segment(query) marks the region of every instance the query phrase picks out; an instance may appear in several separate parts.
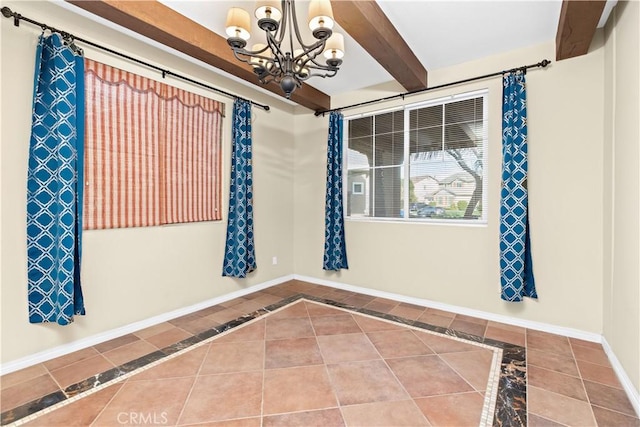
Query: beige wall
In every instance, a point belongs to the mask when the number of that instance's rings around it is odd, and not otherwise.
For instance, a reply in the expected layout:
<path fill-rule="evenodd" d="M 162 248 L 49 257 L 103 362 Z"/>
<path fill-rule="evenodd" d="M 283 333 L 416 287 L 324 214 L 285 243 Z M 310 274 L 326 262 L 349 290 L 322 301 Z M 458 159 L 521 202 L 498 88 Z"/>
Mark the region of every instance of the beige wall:
<path fill-rule="evenodd" d="M 39 30 L 25 22 L 15 29 L 11 20 L 1 18 L 2 52 L 1 85 L 2 94 L 1 141 L 1 183 L 2 200 L 1 223 L 1 285 L 2 309 L 1 318 L 2 362 L 6 363 L 28 355 L 197 303 L 293 273 L 292 223 L 293 219 L 293 158 L 294 136 L 289 124 L 293 107 L 215 74 L 205 68 L 183 60 L 78 16 L 48 2 L 2 2 L 21 14 L 124 51 L 231 92 L 271 105 L 273 110 L 268 113 L 254 107 L 254 122 L 255 220 L 258 270 L 245 280 L 222 279 L 221 274 L 226 227 L 232 100 L 169 78 L 168 83 L 218 99 L 226 103 L 227 115 L 223 125 L 224 209 L 223 221 L 144 228 L 92 231 L 84 233 L 83 282 L 87 315 L 78 317 L 75 323 L 66 327 L 47 324 L 32 325 L 28 323 L 26 288 L 26 249 L 25 218 L 27 161 L 31 114 L 35 47 Z M 156 78 L 161 78 L 158 74 L 88 49 L 85 56 Z M 278 256 L 278 265 L 272 265 L 272 256 Z"/>
<path fill-rule="evenodd" d="M 605 220 L 604 295 L 603 299 L 604 313 L 604 335 L 637 390 L 640 390 L 640 226 L 638 215 L 640 207 L 640 2 L 619 2 L 607 27 L 605 51 L 606 92 L 605 143 L 604 153 L 605 165 L 605 191 L 604 208 Z"/>
<path fill-rule="evenodd" d="M 529 134 L 529 183 L 533 257 L 539 300 L 520 303 L 507 303 L 500 300 L 498 231 L 501 157 L 501 78 L 494 78 L 411 97 L 407 103 L 485 88 L 489 89 L 488 222 L 487 226 L 460 226 L 347 220 L 346 237 L 350 269 L 337 274 L 322 271 L 325 160 L 328 117 L 318 118 L 301 114 L 296 116 L 297 140 L 295 148 L 295 274 L 323 279 L 440 302 L 473 309 L 597 333 L 602 332 L 602 301 L 603 99 L 603 61 L 602 34 L 598 33 L 592 51 L 588 55 L 552 64 L 548 69 L 531 70 L 527 74 Z M 429 84 L 434 85 L 554 58 L 554 44 L 550 43 L 429 73 Z M 393 89 L 383 88 L 332 99 L 335 107 L 394 93 Z M 385 108 L 396 104 L 387 103 L 345 111 L 345 115 Z"/>

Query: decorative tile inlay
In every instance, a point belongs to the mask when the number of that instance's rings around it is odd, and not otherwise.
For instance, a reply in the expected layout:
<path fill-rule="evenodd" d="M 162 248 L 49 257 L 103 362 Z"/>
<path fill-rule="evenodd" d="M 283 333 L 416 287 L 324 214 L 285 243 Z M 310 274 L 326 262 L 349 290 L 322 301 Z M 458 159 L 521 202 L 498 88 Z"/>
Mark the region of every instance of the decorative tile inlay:
<path fill-rule="evenodd" d="M 297 294 L 202 332 L 139 358 L 103 372 L 28 403 L 6 411 L 1 414 L 2 426 L 11 423 L 17 426 L 98 391 L 112 384 L 123 380 L 208 343 L 215 339 L 252 323 L 275 312 L 280 311 L 297 302 L 304 300 L 312 304 L 320 304 L 358 315 L 389 323 L 402 325 L 402 327 L 435 335 L 445 335 L 448 339 L 493 351 L 488 383 L 486 387 L 480 425 L 511 426 L 526 427 L 527 421 L 525 348 L 515 345 L 458 331 L 365 308 L 357 307 L 346 303 L 304 294 Z M 354 302 L 359 301 L 354 297 L 346 299 Z M 328 341 L 332 335 L 323 335 Z"/>

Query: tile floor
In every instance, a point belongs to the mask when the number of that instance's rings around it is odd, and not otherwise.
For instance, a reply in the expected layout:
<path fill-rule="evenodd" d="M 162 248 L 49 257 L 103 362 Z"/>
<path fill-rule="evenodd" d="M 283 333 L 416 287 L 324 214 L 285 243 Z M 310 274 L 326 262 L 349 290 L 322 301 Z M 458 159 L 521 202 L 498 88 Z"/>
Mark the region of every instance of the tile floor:
<path fill-rule="evenodd" d="M 1 377 L 1 408 L 3 425 L 14 421 L 28 425 L 184 425 L 251 426 L 310 425 L 461 426 L 482 424 L 493 406 L 486 408 L 498 380 L 492 368 L 494 350 L 387 321 L 370 318 L 303 300 L 270 314 L 262 310 L 253 321 L 210 339 L 211 331 L 250 313 L 300 293 L 395 316 L 461 332 L 526 348 L 526 420 L 529 426 L 640 426 L 639 422 L 600 344 L 569 338 L 298 281 L 291 281 Z M 40 416 L 24 417 L 46 407 L 59 408 Z M 523 424 L 516 419 L 502 420 L 501 425 Z M 111 380 L 107 386 L 92 387 Z"/>

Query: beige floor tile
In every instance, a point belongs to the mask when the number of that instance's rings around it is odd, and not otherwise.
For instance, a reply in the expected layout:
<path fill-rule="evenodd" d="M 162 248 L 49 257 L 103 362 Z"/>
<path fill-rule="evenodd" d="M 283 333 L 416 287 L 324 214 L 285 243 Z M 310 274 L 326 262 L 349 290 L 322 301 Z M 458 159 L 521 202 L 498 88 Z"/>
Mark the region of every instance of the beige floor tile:
<path fill-rule="evenodd" d="M 532 414 L 528 414 L 527 421 L 528 427 L 562 427 L 565 425 L 550 420 L 540 416 Z"/>
<path fill-rule="evenodd" d="M 113 350 L 120 347 L 140 340 L 140 338 L 134 334 L 126 334 L 126 335 L 104 342 L 94 346 L 94 347 L 98 352 L 103 353 Z"/>
<path fill-rule="evenodd" d="M 403 305 L 402 303 L 390 310 L 389 314 L 393 315 L 398 316 L 405 319 L 416 320 L 425 312 L 425 308 L 421 307 Z"/>
<path fill-rule="evenodd" d="M 482 324 L 475 323 L 462 320 L 458 320 L 456 316 L 449 326 L 449 328 L 458 331 L 463 332 L 481 337 L 483 337 L 486 329 L 486 325 Z"/>
<path fill-rule="evenodd" d="M 527 364 L 540 367 L 562 373 L 576 377 L 580 376 L 575 359 L 572 357 L 563 356 L 552 353 L 534 350 L 527 347 Z"/>
<path fill-rule="evenodd" d="M 188 322 L 182 323 L 179 327 L 184 330 L 192 334 L 196 335 L 200 333 L 211 329 L 215 327 L 220 325 L 220 323 L 211 318 L 204 316 L 206 317 L 197 317 Z"/>
<path fill-rule="evenodd" d="M 437 316 L 447 317 L 453 319 L 456 315 L 457 314 L 452 312 L 433 308 L 428 308 L 426 313 L 432 314 L 439 315 Z"/>
<path fill-rule="evenodd" d="M 157 351 L 156 347 L 144 340 L 137 340 L 125 345 L 124 345 L 103 353 L 104 357 L 116 366 L 118 366 L 141 357 L 151 353 Z"/>
<path fill-rule="evenodd" d="M 401 383 L 413 398 L 424 397 L 446 394 L 468 392 L 474 390 L 472 386 L 468 383 L 440 358 L 436 355 L 429 355 L 427 356 L 421 356 L 393 359 L 388 359 L 387 363 Z"/>
<path fill-rule="evenodd" d="M 343 311 L 323 304 L 319 304 L 310 302 L 305 302 L 305 304 L 309 317 L 328 316 L 343 315 L 346 313 Z"/>
<path fill-rule="evenodd" d="M 308 317 L 297 317 L 293 318 L 269 319 L 266 320 L 266 340 L 273 340 L 291 338 L 314 337 L 315 333 L 310 320 Z"/>
<path fill-rule="evenodd" d="M 214 341 L 209 347 L 208 353 L 200 369 L 200 375 L 227 373 L 262 370 L 264 366 L 265 350 L 262 342 L 256 342 L 248 341 L 242 342 L 218 343 Z"/>
<path fill-rule="evenodd" d="M 146 341 L 152 344 L 158 348 L 158 349 L 162 349 L 168 346 L 172 345 L 192 336 L 193 335 L 181 329 L 176 327 L 172 327 L 172 328 L 160 333 L 147 338 L 146 337 Z"/>
<path fill-rule="evenodd" d="M 197 378 L 179 420 L 179 424 L 200 423 L 240 418 L 248 418 L 260 415 L 263 378 L 262 372 L 245 372 L 239 373 L 201 376 Z"/>
<path fill-rule="evenodd" d="M 178 424 L 178 426 L 205 427 L 261 427 L 261 417 L 248 417 L 246 418 L 232 419 L 228 420 L 218 421 L 214 421 L 201 423 L 189 424 Z"/>
<path fill-rule="evenodd" d="M 422 314 L 417 320 L 430 325 L 448 328 L 453 321 L 453 317 L 442 316 L 431 312 L 431 310 L 428 310 Z"/>
<path fill-rule="evenodd" d="M 48 374 L 49 372 L 44 366 L 43 364 L 39 364 L 23 369 L 4 375 L 0 377 L 0 381 L 1 389 L 9 388 L 23 382 Z"/>
<path fill-rule="evenodd" d="M 380 355 L 364 333 L 357 333 L 353 334 L 327 335 L 318 337 L 317 340 L 324 362 L 328 364 L 350 361 L 358 361 L 365 360 L 380 359 Z"/>
<path fill-rule="evenodd" d="M 60 389 L 48 373 L 40 376 L 24 381 L 10 387 L 0 390 L 0 399 L 1 411 L 3 412 L 47 395 Z"/>
<path fill-rule="evenodd" d="M 541 351 L 560 355 L 568 357 L 573 357 L 573 353 L 567 337 L 547 333 L 538 331 L 527 330 L 527 347 L 528 349 Z"/>
<path fill-rule="evenodd" d="M 581 379 L 564 374 L 534 366 L 529 366 L 527 371 L 528 385 L 533 386 L 549 391 L 580 400 L 587 401 L 587 396 Z"/>
<path fill-rule="evenodd" d="M 575 345 L 579 345 L 584 347 L 588 347 L 594 349 L 603 349 L 602 344 L 601 344 L 597 342 L 588 341 L 569 337 L 570 344 L 573 346 Z"/>
<path fill-rule="evenodd" d="M 505 342 L 521 346 L 525 346 L 526 340 L 524 331 L 522 332 L 517 332 L 505 329 L 495 327 L 491 326 L 487 326 L 485 333 L 485 337 L 499 341 Z"/>
<path fill-rule="evenodd" d="M 591 406 L 599 426 L 607 427 L 608 426 L 640 427 L 640 419 L 634 416 L 627 415 L 596 406 Z"/>
<path fill-rule="evenodd" d="M 433 426 L 475 426 L 479 425 L 481 419 L 484 397 L 477 392 L 445 395 L 416 399 L 415 402 L 419 408 Z"/>
<path fill-rule="evenodd" d="M 236 319 L 240 317 L 246 313 L 236 310 L 232 307 L 229 307 L 222 310 L 216 312 L 205 317 L 220 324 L 223 324 Z"/>
<path fill-rule="evenodd" d="M 356 294 L 358 295 L 351 296 L 347 298 L 343 301 L 345 304 L 349 304 L 357 308 L 365 307 L 364 306 L 369 303 L 375 299 L 375 297 L 366 295 Z"/>
<path fill-rule="evenodd" d="M 142 339 L 146 339 L 153 336 L 174 328 L 174 325 L 168 322 L 164 322 L 138 331 L 137 330 L 134 334 Z"/>
<path fill-rule="evenodd" d="M 374 402 L 404 400 L 410 397 L 384 362 L 380 360 L 371 360 L 373 361 L 347 362 L 327 366 L 334 389 L 341 405 L 351 405 Z"/>
<path fill-rule="evenodd" d="M 441 354 L 440 358 L 446 362 L 451 367 L 466 381 L 477 391 L 486 391 L 493 358 L 493 352 L 489 350 L 479 349 L 480 350 L 469 352 L 462 352 Z"/>
<path fill-rule="evenodd" d="M 341 427 L 345 426 L 340 410 L 336 408 L 330 409 L 299 412 L 268 416 L 264 417 L 263 427 L 308 427 L 312 426 L 333 427 Z"/>
<path fill-rule="evenodd" d="M 375 298 L 374 300 L 365 305 L 365 308 L 378 312 L 383 313 L 388 313 L 399 304 L 398 302 L 382 298 Z"/>
<path fill-rule="evenodd" d="M 280 319 L 284 318 L 305 317 L 305 318 L 309 316 L 306 306 L 304 302 L 298 302 L 288 307 L 283 309 L 282 309 L 270 315 L 269 314 L 269 319 Z"/>
<path fill-rule="evenodd" d="M 489 322 L 485 319 L 478 318 L 476 317 L 459 314 L 456 314 L 454 320 L 457 320 L 471 323 L 475 323 L 480 325 L 487 326 Z"/>
<path fill-rule="evenodd" d="M 165 361 L 151 368 L 145 370 L 131 377 L 128 381 L 135 381 L 157 379 L 188 377 L 193 377 L 198 373 L 206 355 L 209 349 L 208 344 L 194 349 L 184 354 Z"/>
<path fill-rule="evenodd" d="M 337 407 L 337 401 L 324 366 L 307 366 L 292 368 L 267 370 L 264 374 L 264 381 L 263 414 L 268 415 L 332 408 Z"/>
<path fill-rule="evenodd" d="M 365 332 L 388 331 L 398 330 L 402 330 L 402 326 L 398 325 L 397 323 L 393 323 L 374 319 L 365 316 L 359 315 L 354 315 L 354 318 L 359 327 Z"/>
<path fill-rule="evenodd" d="M 254 341 L 263 341 L 265 338 L 265 330 L 266 320 L 259 320 L 252 323 L 244 325 L 227 333 L 215 339 L 216 343 L 227 342 Z"/>
<path fill-rule="evenodd" d="M 34 427 L 38 426 L 47 427 L 66 427 L 79 426 L 77 427 L 89 426 L 103 410 L 121 388 L 123 384 L 118 383 L 90 395 L 80 400 L 69 404 L 25 424 L 27 426 Z"/>
<path fill-rule="evenodd" d="M 558 423 L 570 426 L 579 426 L 584 427 L 597 426 L 590 405 L 586 402 L 548 391 L 533 386 L 529 386 L 527 396 L 527 405 L 529 413 L 537 415 Z"/>
<path fill-rule="evenodd" d="M 274 340 L 266 342 L 265 367 L 267 369 L 287 368 L 297 366 L 318 365 L 324 363 L 317 342 L 315 338 L 294 338 L 296 339 Z"/>
<path fill-rule="evenodd" d="M 317 336 L 339 334 L 360 333 L 362 331 L 351 314 L 340 314 L 342 315 L 315 317 L 311 318 L 312 324 Z"/>
<path fill-rule="evenodd" d="M 474 351 L 478 349 L 478 347 L 470 344 L 443 336 L 426 332 L 416 331 L 412 332 L 431 349 L 436 353 L 441 354 L 446 353 L 466 351 Z"/>
<path fill-rule="evenodd" d="M 433 354 L 433 351 L 425 344 L 410 330 L 399 330 L 395 331 L 370 332 L 367 335 L 382 357 L 387 358 L 410 356 Z"/>
<path fill-rule="evenodd" d="M 93 357 L 79 361 L 75 363 L 53 371 L 50 373 L 63 390 L 64 389 L 71 385 L 108 370 L 114 368 L 114 364 L 110 362 L 102 355 L 99 354 Z"/>
<path fill-rule="evenodd" d="M 65 367 L 80 361 L 94 357 L 99 353 L 94 347 L 89 347 L 45 362 L 43 363 L 46 368 L 51 371 Z"/>
<path fill-rule="evenodd" d="M 580 360 L 608 367 L 611 367 L 611 365 L 606 354 L 602 348 L 594 348 L 586 347 L 578 345 L 573 345 L 573 351 L 576 360 Z"/>
<path fill-rule="evenodd" d="M 591 381 L 618 388 L 623 388 L 619 381 L 615 372 L 612 368 L 579 360 L 576 360 L 582 378 Z"/>
<path fill-rule="evenodd" d="M 94 422 L 92 426 L 110 426 L 132 424 L 166 424 L 171 425 L 176 423 L 189 392 L 194 382 L 194 378 L 162 379 L 161 380 L 147 381 L 126 382 Z M 139 422 L 146 419 L 148 422 Z"/>
<path fill-rule="evenodd" d="M 394 401 L 376 402 L 342 407 L 342 410 L 347 426 L 390 427 L 388 426 L 400 427 L 404 426 L 408 427 L 431 426 L 416 405 L 412 400 L 403 400 L 401 401 Z"/>
<path fill-rule="evenodd" d="M 585 380 L 584 383 L 585 387 L 590 403 L 593 405 L 625 414 L 631 416 L 636 416 L 635 410 L 628 399 L 624 390 Z"/>
<path fill-rule="evenodd" d="M 488 327 L 501 329 L 517 333 L 526 334 L 526 328 L 514 325 L 502 323 L 501 322 L 489 321 L 487 325 Z"/>

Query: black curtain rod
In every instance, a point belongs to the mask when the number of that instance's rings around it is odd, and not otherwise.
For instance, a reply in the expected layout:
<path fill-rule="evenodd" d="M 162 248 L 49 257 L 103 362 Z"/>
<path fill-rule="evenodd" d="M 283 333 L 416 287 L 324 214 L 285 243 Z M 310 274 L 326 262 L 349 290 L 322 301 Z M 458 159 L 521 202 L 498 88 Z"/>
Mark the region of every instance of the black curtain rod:
<path fill-rule="evenodd" d="M 436 86 L 416 90 L 390 96 L 368 101 L 358 103 L 328 110 L 316 111 L 315 114 L 317 116 L 336 111 L 340 111 L 361 106 L 368 105 L 394 99 L 400 98 L 404 99 L 405 97 L 429 91 L 443 88 L 451 86 L 470 82 L 513 72 L 521 71 L 526 72 L 527 69 L 542 67 L 543 68 L 551 63 L 549 60 L 545 59 L 535 64 L 527 65 L 480 76 L 465 79 Z"/>
<path fill-rule="evenodd" d="M 48 30 L 60 34 L 66 39 L 70 39 L 73 41 L 77 41 L 126 59 L 153 69 L 162 73 L 163 79 L 168 75 L 208 89 L 231 98 L 243 100 L 263 109 L 266 111 L 270 111 L 270 106 L 258 103 L 241 97 L 190 78 L 133 57 L 79 37 L 67 32 L 59 30 L 53 27 L 23 16 L 7 7 L 2 7 L 1 12 L 4 17 L 14 19 L 14 25 L 18 27 L 21 20 L 35 25 L 41 27 L 42 31 Z"/>

